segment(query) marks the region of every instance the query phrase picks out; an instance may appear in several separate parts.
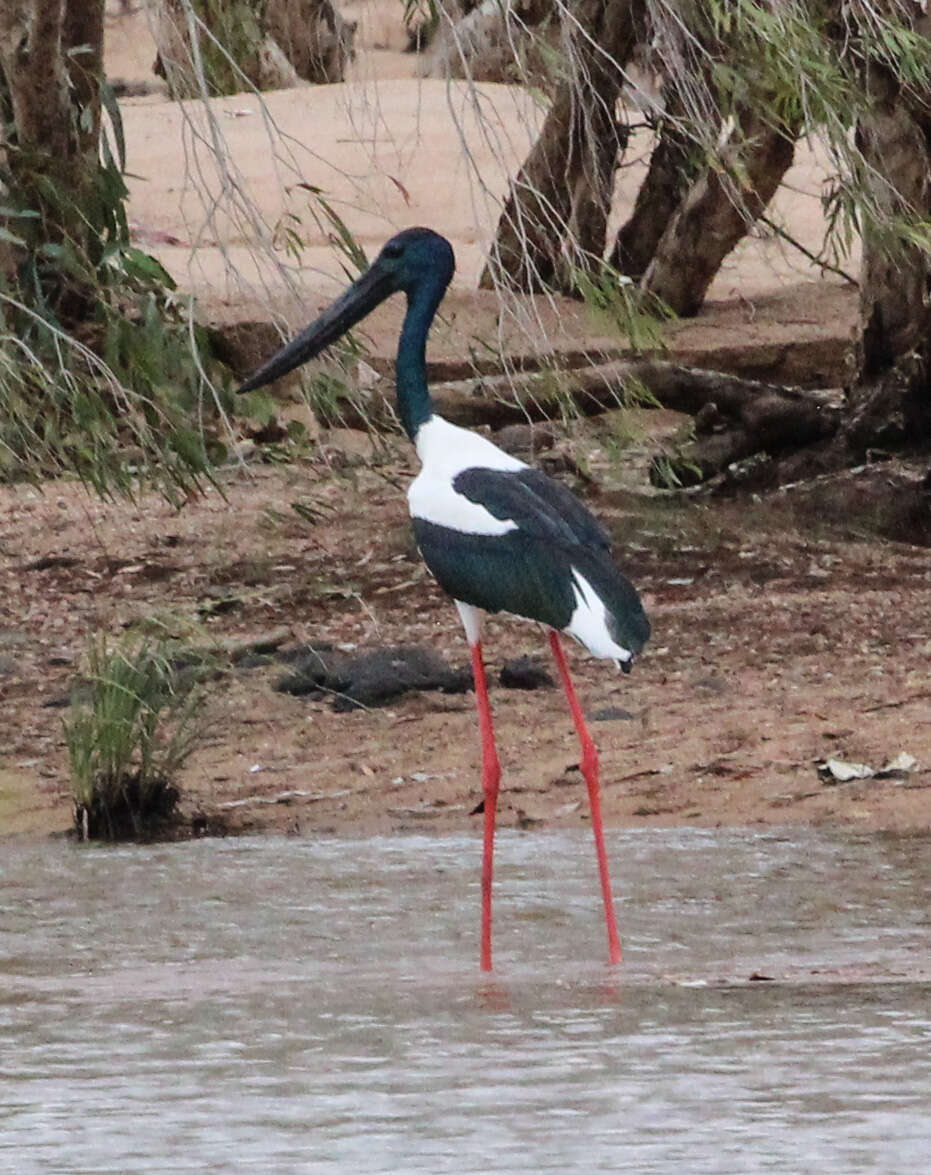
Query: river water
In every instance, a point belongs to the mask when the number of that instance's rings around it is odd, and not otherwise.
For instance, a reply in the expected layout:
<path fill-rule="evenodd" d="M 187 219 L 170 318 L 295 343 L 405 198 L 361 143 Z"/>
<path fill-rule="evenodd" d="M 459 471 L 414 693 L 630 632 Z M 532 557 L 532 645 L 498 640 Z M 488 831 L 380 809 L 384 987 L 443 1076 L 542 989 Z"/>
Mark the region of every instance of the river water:
<path fill-rule="evenodd" d="M 0 842 L 0 1172 L 22 1175 L 66 1173 L 417 1173 L 618 1172 L 696 1175 L 918 1173 L 931 1168 L 931 840 L 798 830 L 779 834 L 673 830 L 609 835 L 625 957 L 622 969 L 607 968 L 593 853 L 586 834 L 504 833 L 498 844 L 494 977 L 482 977 L 477 968 L 479 843 L 472 838 L 250 839 L 111 849 L 68 844 Z"/>

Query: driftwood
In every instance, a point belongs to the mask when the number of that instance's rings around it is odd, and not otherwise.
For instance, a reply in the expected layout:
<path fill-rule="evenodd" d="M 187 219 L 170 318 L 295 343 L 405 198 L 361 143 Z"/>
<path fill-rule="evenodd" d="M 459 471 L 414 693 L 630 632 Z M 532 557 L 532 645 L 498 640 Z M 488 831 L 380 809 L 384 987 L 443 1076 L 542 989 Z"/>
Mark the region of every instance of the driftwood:
<path fill-rule="evenodd" d="M 467 669 L 454 669 L 433 649 L 411 645 L 378 647 L 372 650 L 350 654 L 322 644 L 289 651 L 287 658 L 293 669 L 274 686 L 278 691 L 298 696 L 331 696 L 333 710 L 339 712 L 388 705 L 406 692 L 438 689 L 444 693 L 461 693 L 471 688 L 471 674 Z"/>

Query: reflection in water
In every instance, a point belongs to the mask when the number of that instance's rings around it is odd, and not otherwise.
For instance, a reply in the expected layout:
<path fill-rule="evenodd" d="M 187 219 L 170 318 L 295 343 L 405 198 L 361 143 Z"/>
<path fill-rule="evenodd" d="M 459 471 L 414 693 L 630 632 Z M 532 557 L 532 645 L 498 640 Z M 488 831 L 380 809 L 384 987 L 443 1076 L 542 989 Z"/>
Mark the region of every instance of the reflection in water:
<path fill-rule="evenodd" d="M 931 986 L 928 961 L 931 858 L 926 841 L 793 831 L 779 836 L 692 830 L 615 834 L 610 843 L 627 960 L 620 972 L 606 968 L 597 882 L 585 833 L 501 836 L 494 978 L 477 971 L 479 843 L 465 838 L 385 838 L 362 842 L 263 839 L 119 849 L 0 842 L 0 1171 L 24 1175 L 64 1172 L 346 1172 L 513 1172 L 840 1173 L 924 1171 L 931 1146 Z M 745 982 L 755 972 L 775 981 Z"/>

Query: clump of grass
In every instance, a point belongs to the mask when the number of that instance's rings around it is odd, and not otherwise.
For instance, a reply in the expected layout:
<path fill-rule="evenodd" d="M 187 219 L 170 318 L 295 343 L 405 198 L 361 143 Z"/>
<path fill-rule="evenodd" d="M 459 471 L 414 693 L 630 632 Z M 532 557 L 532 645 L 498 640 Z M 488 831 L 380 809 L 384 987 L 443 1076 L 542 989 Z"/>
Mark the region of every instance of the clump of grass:
<path fill-rule="evenodd" d="M 171 823 L 179 796 L 176 780 L 178 772 L 197 745 L 201 731 L 202 694 L 192 685 L 191 676 L 172 659 L 166 644 L 148 639 L 113 648 L 105 635 L 90 640 L 87 653 L 87 689 L 73 704 L 64 725 L 70 760 L 76 826 L 82 838 L 121 839 L 153 835 Z"/>

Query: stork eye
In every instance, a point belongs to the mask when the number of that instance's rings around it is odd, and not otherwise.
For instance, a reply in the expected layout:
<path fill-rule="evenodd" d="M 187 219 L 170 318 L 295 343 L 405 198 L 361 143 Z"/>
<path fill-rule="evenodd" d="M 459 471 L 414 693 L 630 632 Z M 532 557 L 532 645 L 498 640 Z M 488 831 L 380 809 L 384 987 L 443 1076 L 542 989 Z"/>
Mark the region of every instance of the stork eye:
<path fill-rule="evenodd" d="M 391 259 L 399 258 L 404 250 L 401 244 L 397 242 L 389 242 L 384 247 L 382 251 L 384 257 Z"/>

